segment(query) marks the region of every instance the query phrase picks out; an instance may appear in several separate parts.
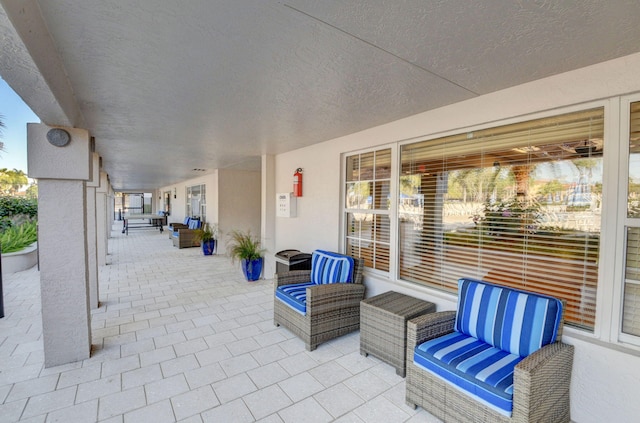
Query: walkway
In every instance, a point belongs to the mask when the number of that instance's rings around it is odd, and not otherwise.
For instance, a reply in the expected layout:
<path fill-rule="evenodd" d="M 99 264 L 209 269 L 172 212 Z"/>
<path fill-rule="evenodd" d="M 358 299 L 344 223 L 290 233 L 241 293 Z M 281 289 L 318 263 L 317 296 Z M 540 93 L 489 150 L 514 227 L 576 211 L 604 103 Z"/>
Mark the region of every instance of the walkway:
<path fill-rule="evenodd" d="M 272 321 L 273 281 L 244 282 L 240 269 L 223 256 L 204 257 L 198 248 L 178 250 L 172 246 L 166 232 L 133 231 L 125 237 L 116 226 L 109 244 L 110 264 L 100 269 L 100 307 L 92 312 L 93 348 L 91 359 L 44 370 L 40 305 L 39 274 L 36 268 L 4 276 L 5 318 L 0 319 L 0 422 L 106 422 L 110 423 L 149 422 L 330 422 L 434 422 L 439 421 L 421 409 L 414 411 L 404 403 L 405 384 L 392 367 L 370 356 L 366 358 L 359 355 L 359 336 L 357 332 L 321 345 L 313 352 L 307 352 L 301 342 L 285 329 L 275 327 Z"/>

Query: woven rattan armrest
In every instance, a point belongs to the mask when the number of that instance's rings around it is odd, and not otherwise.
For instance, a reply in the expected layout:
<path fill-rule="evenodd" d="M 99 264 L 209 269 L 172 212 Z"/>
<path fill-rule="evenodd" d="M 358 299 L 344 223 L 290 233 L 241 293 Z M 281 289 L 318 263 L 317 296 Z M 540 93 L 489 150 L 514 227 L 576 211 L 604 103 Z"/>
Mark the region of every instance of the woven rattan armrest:
<path fill-rule="evenodd" d="M 442 336 L 453 331 L 456 311 L 441 311 L 443 312 L 430 313 L 408 320 L 407 325 L 407 351 L 413 351 L 416 346 L 428 340 Z"/>
<path fill-rule="evenodd" d="M 174 222 L 176 223 L 172 223 L 169 225 L 172 230 L 175 231 L 179 229 L 188 229 L 188 225 L 182 223 Z"/>
<path fill-rule="evenodd" d="M 306 288 L 307 292 L 307 311 L 310 316 L 318 315 L 327 312 L 344 308 L 349 306 L 358 305 L 364 296 L 365 287 L 363 284 L 345 283 L 334 283 L 332 284 L 324 284 Z"/>
<path fill-rule="evenodd" d="M 541 413 L 551 413 L 556 409 L 555 404 L 565 399 L 569 393 L 574 351 L 573 346 L 560 342 L 556 342 L 545 346 L 528 356 L 516 365 L 514 374 L 513 417 L 515 421 L 556 421 L 556 416 Z"/>
<path fill-rule="evenodd" d="M 292 271 L 277 273 L 275 277 L 274 287 L 276 288 L 283 285 L 296 284 L 308 282 L 311 280 L 311 270 L 292 270 Z"/>

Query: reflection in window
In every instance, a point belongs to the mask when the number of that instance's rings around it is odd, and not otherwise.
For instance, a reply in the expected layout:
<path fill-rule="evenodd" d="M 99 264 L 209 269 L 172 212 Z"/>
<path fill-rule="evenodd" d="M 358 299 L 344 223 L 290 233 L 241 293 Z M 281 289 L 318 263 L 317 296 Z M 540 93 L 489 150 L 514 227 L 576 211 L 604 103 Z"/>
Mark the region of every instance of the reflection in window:
<path fill-rule="evenodd" d="M 399 278 L 453 292 L 457 291 L 457 279 L 464 276 L 548 294 L 567 301 L 565 320 L 569 324 L 593 330 L 595 318 L 595 304 L 597 284 L 603 163 L 603 108 L 579 112 L 415 143 L 402 146 L 398 204 L 399 250 Z"/>
<path fill-rule="evenodd" d="M 354 155 L 346 158 L 345 216 L 346 230 L 346 253 L 356 257 L 364 258 L 365 266 L 383 271 L 389 271 L 390 237 L 390 228 L 389 211 L 391 206 L 390 189 L 391 161 L 391 149 L 386 149 L 377 151 Z"/>

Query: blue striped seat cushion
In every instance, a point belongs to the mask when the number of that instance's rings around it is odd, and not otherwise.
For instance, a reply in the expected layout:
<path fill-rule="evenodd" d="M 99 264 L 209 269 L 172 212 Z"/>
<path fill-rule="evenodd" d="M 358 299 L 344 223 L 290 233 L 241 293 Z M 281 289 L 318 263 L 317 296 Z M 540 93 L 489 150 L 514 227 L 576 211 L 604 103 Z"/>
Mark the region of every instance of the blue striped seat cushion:
<path fill-rule="evenodd" d="M 504 415 L 510 416 L 512 411 L 513 391 L 513 377 L 515 365 L 525 358 L 504 351 L 468 335 L 455 331 L 449 334 L 426 342 L 416 347 L 414 355 L 414 363 L 419 366 L 460 388 L 476 399 Z"/>
<path fill-rule="evenodd" d="M 315 250 L 312 254 L 311 277 L 311 282 L 318 284 L 325 284 L 345 282 L 351 282 L 352 272 L 354 262 L 352 257 L 330 252 L 319 250 Z"/>
<path fill-rule="evenodd" d="M 562 302 L 555 298 L 543 295 L 509 288 L 471 279 L 461 278 L 459 282 L 459 291 L 455 330 L 476 338 L 492 346 L 522 357 L 526 357 L 543 346 L 555 342 L 562 315 Z"/>
<path fill-rule="evenodd" d="M 307 283 L 284 285 L 277 287 L 275 295 L 277 299 L 278 299 L 300 313 L 306 316 L 306 288 L 310 286 L 315 286 L 314 282 L 305 282 Z"/>

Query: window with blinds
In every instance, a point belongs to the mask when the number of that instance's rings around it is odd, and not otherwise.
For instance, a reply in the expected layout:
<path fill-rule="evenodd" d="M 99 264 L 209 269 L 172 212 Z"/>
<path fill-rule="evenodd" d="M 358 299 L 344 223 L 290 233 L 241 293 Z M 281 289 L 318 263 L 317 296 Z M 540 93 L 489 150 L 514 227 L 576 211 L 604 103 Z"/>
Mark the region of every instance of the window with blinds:
<path fill-rule="evenodd" d="M 350 156 L 346 158 L 345 220 L 346 226 L 346 253 L 355 257 L 364 258 L 365 266 L 385 272 L 389 272 L 390 242 L 390 223 L 389 212 L 391 204 L 390 191 L 391 163 L 391 149 L 384 149 Z"/>
<path fill-rule="evenodd" d="M 631 103 L 630 113 L 629 156 L 627 200 L 626 252 L 625 257 L 625 270 L 622 332 L 631 335 L 640 336 L 640 102 Z"/>
<path fill-rule="evenodd" d="M 458 278 L 466 276 L 547 294 L 566 300 L 565 323 L 592 330 L 594 326 L 597 284 L 604 138 L 604 109 L 599 108 L 477 131 L 401 146 L 398 206 L 398 266 L 400 278 L 451 292 L 456 292 Z"/>

